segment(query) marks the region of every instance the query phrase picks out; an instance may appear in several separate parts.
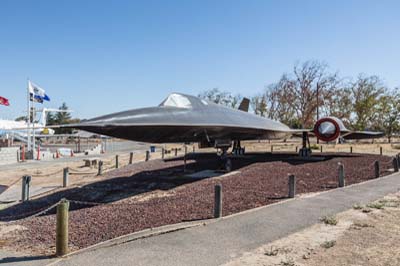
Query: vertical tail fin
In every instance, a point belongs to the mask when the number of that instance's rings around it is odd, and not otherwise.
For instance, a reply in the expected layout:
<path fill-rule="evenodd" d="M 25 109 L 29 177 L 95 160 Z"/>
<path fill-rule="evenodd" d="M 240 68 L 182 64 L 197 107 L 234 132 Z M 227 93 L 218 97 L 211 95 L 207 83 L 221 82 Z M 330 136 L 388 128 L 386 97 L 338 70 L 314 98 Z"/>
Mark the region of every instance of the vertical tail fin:
<path fill-rule="evenodd" d="M 245 112 L 248 112 L 249 108 L 249 106 L 250 100 L 247 98 L 243 98 L 242 102 L 240 104 L 238 109 Z"/>
<path fill-rule="evenodd" d="M 45 108 L 43 108 L 39 122 L 39 124 L 40 124 L 44 127 L 46 126 L 47 120 L 47 114 L 48 110 Z"/>

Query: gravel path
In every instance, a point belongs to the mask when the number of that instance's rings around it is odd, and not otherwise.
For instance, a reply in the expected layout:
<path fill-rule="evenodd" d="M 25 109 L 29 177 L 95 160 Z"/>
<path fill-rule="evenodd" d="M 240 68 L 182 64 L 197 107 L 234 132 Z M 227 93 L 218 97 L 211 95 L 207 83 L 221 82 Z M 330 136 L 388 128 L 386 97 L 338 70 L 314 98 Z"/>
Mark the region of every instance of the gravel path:
<path fill-rule="evenodd" d="M 89 246 L 99 242 L 144 229 L 191 220 L 212 218 L 214 184 L 222 183 L 224 195 L 223 216 L 268 204 L 285 199 L 288 193 L 287 174 L 295 174 L 297 179 L 297 193 L 317 192 L 337 187 L 337 163 L 344 163 L 346 175 L 346 184 L 353 184 L 374 178 L 373 163 L 377 160 L 381 162 L 381 175 L 389 174 L 388 168 L 392 168 L 389 157 L 373 155 L 349 154 L 324 154 L 326 160 L 317 162 L 303 162 L 291 159 L 289 154 L 277 154 L 269 155 L 253 154 L 240 159 L 233 158 L 234 170 L 238 170 L 238 174 L 200 180 L 194 180 L 183 176 L 181 159 L 164 162 L 158 160 L 136 164 L 110 172 L 98 182 L 57 192 L 45 197 L 0 211 L 0 220 L 6 221 L 15 220 L 17 224 L 27 228 L 1 237 L 10 248 L 17 249 L 25 248 L 36 254 L 50 254 L 54 252 L 55 234 L 55 218 L 54 211 L 39 217 L 16 220 L 28 212 L 35 212 L 52 204 L 63 198 L 71 200 L 105 203 L 100 205 L 72 203 L 70 215 L 70 242 L 72 250 Z M 204 154 L 195 156 L 188 161 L 188 171 L 217 168 L 216 155 Z M 6 218 L 11 215 L 15 217 Z"/>

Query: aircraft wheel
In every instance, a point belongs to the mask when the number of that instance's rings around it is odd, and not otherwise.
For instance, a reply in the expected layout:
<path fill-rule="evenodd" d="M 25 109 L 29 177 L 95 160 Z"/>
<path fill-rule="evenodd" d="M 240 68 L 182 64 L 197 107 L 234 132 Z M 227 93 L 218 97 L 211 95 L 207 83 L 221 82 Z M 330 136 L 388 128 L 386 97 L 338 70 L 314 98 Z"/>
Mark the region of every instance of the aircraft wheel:
<path fill-rule="evenodd" d="M 225 164 L 225 169 L 228 173 L 229 172 L 232 170 L 232 163 L 231 159 L 227 158 L 229 159 L 226 159 Z"/>

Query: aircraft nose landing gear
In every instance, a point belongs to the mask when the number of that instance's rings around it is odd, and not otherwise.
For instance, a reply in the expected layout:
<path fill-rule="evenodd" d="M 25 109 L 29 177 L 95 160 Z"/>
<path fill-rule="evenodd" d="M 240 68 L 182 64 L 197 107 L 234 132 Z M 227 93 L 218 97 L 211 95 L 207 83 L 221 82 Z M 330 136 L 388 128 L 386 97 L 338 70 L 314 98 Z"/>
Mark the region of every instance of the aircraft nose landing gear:
<path fill-rule="evenodd" d="M 221 165 L 220 169 L 224 170 L 225 171 L 230 172 L 232 169 L 232 163 L 231 159 L 227 156 L 227 148 L 223 148 L 220 157 Z"/>

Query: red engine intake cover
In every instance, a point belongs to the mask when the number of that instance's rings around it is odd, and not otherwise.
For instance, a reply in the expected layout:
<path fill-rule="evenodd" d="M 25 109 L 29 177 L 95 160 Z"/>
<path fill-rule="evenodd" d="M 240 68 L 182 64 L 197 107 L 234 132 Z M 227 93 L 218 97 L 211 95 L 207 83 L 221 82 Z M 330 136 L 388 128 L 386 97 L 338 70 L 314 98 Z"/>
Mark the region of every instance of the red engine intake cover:
<path fill-rule="evenodd" d="M 323 119 L 319 119 L 316 123 L 313 130 L 314 133 L 317 138 L 323 141 L 328 142 L 335 140 L 339 137 L 340 133 L 340 128 L 338 124 L 334 119 L 328 118 L 321 118 Z M 320 127 L 323 123 L 328 123 L 332 124 L 335 128 L 335 132 L 331 134 L 324 134 L 319 131 Z"/>

